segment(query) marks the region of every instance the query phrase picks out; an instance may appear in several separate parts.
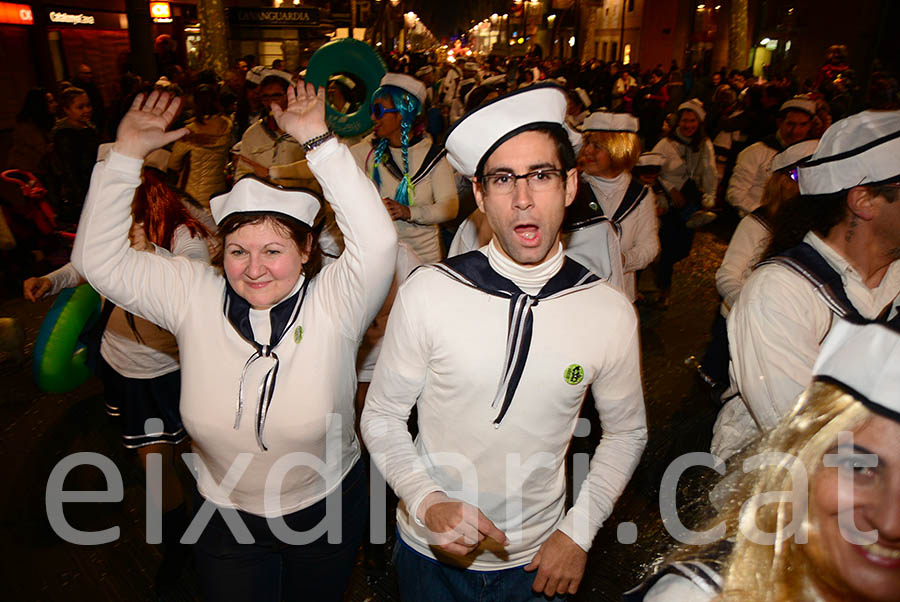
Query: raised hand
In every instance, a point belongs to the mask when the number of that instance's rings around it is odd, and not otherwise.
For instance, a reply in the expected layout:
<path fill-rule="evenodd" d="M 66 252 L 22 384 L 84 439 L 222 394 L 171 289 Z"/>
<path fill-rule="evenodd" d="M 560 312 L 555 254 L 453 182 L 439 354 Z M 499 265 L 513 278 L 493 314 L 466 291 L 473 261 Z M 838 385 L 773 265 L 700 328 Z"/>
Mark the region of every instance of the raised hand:
<path fill-rule="evenodd" d="M 145 99 L 144 94 L 138 94 L 129 110 L 120 123 L 114 148 L 118 153 L 135 158 L 143 159 L 152 151 L 178 139 L 187 134 L 189 130 L 185 128 L 167 132 L 166 130 L 177 115 L 181 102 L 180 98 L 155 90 Z"/>
<path fill-rule="evenodd" d="M 271 111 L 279 127 L 290 135 L 301 144 L 328 131 L 325 119 L 325 89 L 323 85 L 316 92 L 315 85 L 301 81 L 295 86 L 289 86 L 287 92 L 288 102 L 287 107 L 284 111 L 276 102 L 271 105 Z"/>

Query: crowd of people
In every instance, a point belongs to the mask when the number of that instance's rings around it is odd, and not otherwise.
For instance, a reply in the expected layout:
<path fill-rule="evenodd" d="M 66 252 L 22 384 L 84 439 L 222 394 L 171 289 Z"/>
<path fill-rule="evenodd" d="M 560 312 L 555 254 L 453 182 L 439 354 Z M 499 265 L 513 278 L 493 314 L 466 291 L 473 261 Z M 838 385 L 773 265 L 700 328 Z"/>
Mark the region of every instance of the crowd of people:
<path fill-rule="evenodd" d="M 741 219 L 715 280 L 723 301 L 698 375 L 722 403 L 710 450 L 730 468 L 713 491 L 709 526 L 726 525 L 713 543 L 675 548 L 626 599 L 653 602 L 708 600 L 900 600 L 900 375 L 893 364 L 900 358 L 900 101 L 896 79 L 877 72 L 864 95 L 846 65 L 846 49 L 833 47 L 819 75 L 801 83 L 796 74 L 713 73 L 536 58 L 438 62 L 423 56 L 388 57 L 388 72 L 367 99 L 347 77 L 317 88 L 281 64 L 263 68 L 246 56 L 221 81 L 210 71 L 148 85 L 125 76 L 118 110 L 105 110 L 85 64 L 57 93 L 33 89 L 19 116 L 8 166 L 43 180 L 61 223 L 79 224 L 70 265 L 24 280 L 25 297 L 32 301 L 86 281 L 104 297 L 98 368 L 110 412 L 121 417 L 125 446 L 165 457 L 165 484 L 156 503 L 163 513 L 164 560 L 156 581 L 161 594 L 178 581 L 191 515 L 202 529 L 192 546 L 204 595 L 209 600 L 341 600 L 366 532 L 370 471 L 381 473 L 397 497 L 394 560 L 402 600 L 562 600 L 579 591 L 589 548 L 636 469 L 648 437 L 641 374 L 638 302 L 667 308 L 675 264 L 690 254 L 696 229 L 732 214 Z M 804 508 L 791 499 L 756 506 L 749 522 L 775 541 L 749 536 L 745 508 L 754 495 L 806 486 L 786 463 L 740 476 L 740 463 L 767 453 L 789 455 L 809 477 Z M 595 406 L 603 433 L 567 504 L 567 452 L 585 403 Z M 364 105 L 375 126 L 366 136 L 338 136 L 325 104 L 341 112 Z M 186 490 L 175 474 L 176 456 L 188 439 L 195 454 L 196 484 Z M 644 298 L 638 277 L 650 268 L 658 293 Z M 847 523 L 869 538 L 847 539 Z M 163 427 L 148 433 L 146 420 L 160 419 Z"/>

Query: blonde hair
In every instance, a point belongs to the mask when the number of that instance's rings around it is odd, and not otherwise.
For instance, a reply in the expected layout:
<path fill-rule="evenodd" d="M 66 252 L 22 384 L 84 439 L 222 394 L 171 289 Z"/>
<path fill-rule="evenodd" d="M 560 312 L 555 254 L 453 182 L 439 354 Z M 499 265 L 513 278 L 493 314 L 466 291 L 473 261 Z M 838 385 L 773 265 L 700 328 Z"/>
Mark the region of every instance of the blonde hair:
<path fill-rule="evenodd" d="M 610 169 L 618 174 L 627 171 L 631 171 L 636 164 L 641 153 L 641 143 L 637 133 L 627 132 L 590 131 L 585 133 L 584 138 L 585 143 L 589 142 L 595 146 L 604 148 L 610 156 Z"/>
<path fill-rule="evenodd" d="M 714 600 L 749 602 L 784 602 L 817 599 L 812 578 L 814 569 L 805 545 L 796 543 L 796 537 L 788 532 L 796 511 L 803 512 L 801 529 L 816 528 L 817 516 L 805 517 L 807 508 L 793 509 L 790 497 L 755 507 L 755 523 L 760 532 L 773 534 L 775 545 L 757 543 L 745 537 L 738 527 L 744 502 L 766 492 L 790 491 L 793 485 L 791 473 L 784 464 L 762 467 L 742 475 L 721 512 L 709 519 L 700 530 L 708 530 L 724 520 L 728 536 L 734 538 L 735 544 L 724 564 L 722 593 Z M 808 475 L 808 483 L 812 483 L 822 465 L 823 456 L 836 443 L 839 432 L 855 430 L 873 415 L 863 404 L 832 383 L 813 383 L 799 398 L 792 412 L 776 428 L 739 456 L 734 466 L 741 466 L 745 458 L 768 452 L 786 454 L 800 462 Z M 695 547 L 681 546 L 666 561 L 697 559 L 699 553 Z"/>
<path fill-rule="evenodd" d="M 765 211 L 770 219 L 786 201 L 795 198 L 799 195 L 799 185 L 789 175 L 779 172 L 773 172 L 765 183 L 760 206 L 765 207 Z"/>

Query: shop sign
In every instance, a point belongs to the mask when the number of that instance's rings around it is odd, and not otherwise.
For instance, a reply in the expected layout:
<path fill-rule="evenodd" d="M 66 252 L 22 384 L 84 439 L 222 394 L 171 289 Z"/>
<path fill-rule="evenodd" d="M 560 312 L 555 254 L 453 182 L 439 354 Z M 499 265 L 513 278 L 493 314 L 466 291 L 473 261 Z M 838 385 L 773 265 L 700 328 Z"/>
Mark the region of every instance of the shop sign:
<path fill-rule="evenodd" d="M 49 8 L 47 14 L 50 26 L 73 26 L 81 28 L 87 27 L 101 29 L 127 29 L 127 18 L 125 13 L 119 13 L 99 11 L 88 12 L 84 11 L 77 12 L 70 9 L 56 8 Z"/>
<path fill-rule="evenodd" d="M 172 23 L 171 9 L 169 2 L 150 2 L 149 4 L 150 12 L 153 22 L 158 23 Z"/>
<path fill-rule="evenodd" d="M 276 9 L 240 8 L 229 8 L 229 20 L 232 25 L 259 27 L 313 27 L 319 25 L 319 14 L 317 8 L 280 8 Z"/>
<path fill-rule="evenodd" d="M 92 15 L 81 13 L 71 13 L 59 11 L 49 11 L 49 19 L 51 23 L 58 24 L 83 25 L 95 25 L 95 17 Z"/>
<path fill-rule="evenodd" d="M 0 23 L 20 25 L 33 25 L 34 22 L 31 7 L 28 5 L 0 2 Z"/>

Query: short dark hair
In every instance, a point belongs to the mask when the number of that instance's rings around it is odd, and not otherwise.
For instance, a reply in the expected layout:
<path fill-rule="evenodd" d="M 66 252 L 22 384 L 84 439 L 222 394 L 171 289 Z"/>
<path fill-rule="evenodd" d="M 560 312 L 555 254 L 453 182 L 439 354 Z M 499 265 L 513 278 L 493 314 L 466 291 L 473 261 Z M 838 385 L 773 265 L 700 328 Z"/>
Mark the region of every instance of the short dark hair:
<path fill-rule="evenodd" d="M 558 158 L 562 167 L 563 171 L 567 172 L 576 166 L 577 162 L 576 154 L 568 135 L 562 126 L 555 126 L 544 124 L 536 124 L 533 126 L 527 126 L 516 131 L 513 136 L 508 136 L 506 140 L 525 132 L 530 131 L 542 132 L 548 135 L 555 145 Z M 480 180 L 484 174 L 484 169 L 488 159 L 493 152 L 500 144 L 495 144 L 493 148 L 481 159 L 476 169 L 475 177 Z"/>
<path fill-rule="evenodd" d="M 286 92 L 289 84 L 283 77 L 276 75 L 268 75 L 262 79 L 259 85 L 261 89 L 262 88 L 270 85 L 276 83 L 281 86 L 283 91 Z"/>
<path fill-rule="evenodd" d="M 230 214 L 219 224 L 217 235 L 218 240 L 217 251 L 211 259 L 211 264 L 216 267 L 222 269 L 224 264 L 225 244 L 226 237 L 245 225 L 258 224 L 269 222 L 282 234 L 291 238 L 299 250 L 306 246 L 307 240 L 311 240 L 309 258 L 303 265 L 303 272 L 307 278 L 312 278 L 322 269 L 322 252 L 319 246 L 315 229 L 304 223 L 285 214 L 270 212 L 243 212 Z"/>

